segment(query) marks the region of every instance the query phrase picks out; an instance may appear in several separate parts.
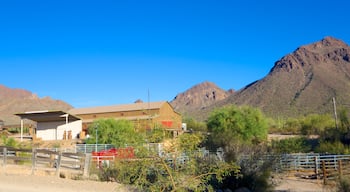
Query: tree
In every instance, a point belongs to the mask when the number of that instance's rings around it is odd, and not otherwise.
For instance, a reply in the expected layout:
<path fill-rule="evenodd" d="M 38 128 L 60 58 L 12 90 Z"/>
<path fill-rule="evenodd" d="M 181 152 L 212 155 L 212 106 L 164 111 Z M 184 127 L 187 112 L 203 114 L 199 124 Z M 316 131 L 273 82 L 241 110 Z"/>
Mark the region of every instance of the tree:
<path fill-rule="evenodd" d="M 230 106 L 219 109 L 215 111 L 209 116 L 207 125 L 213 141 L 216 144 L 220 147 L 229 146 L 231 142 L 235 142 L 237 141 L 248 144 L 258 144 L 267 139 L 268 126 L 266 120 L 261 111 L 255 108 L 250 107 L 246 106 L 242 107 Z"/>
<path fill-rule="evenodd" d="M 222 147 L 224 150 L 224 157 L 227 162 L 237 162 L 240 167 L 242 177 L 233 177 L 227 176 L 223 181 L 223 187 L 233 190 L 238 188 L 245 187 L 252 191 L 268 191 L 272 187 L 269 181 L 270 172 L 276 158 L 266 158 L 271 156 L 267 155 L 268 150 L 266 145 L 268 128 L 266 119 L 260 110 L 258 109 L 246 106 L 241 107 L 233 106 L 217 109 L 209 116 L 207 125 L 210 135 L 209 141 L 217 147 Z"/>
<path fill-rule="evenodd" d="M 334 121 L 332 117 L 328 114 L 310 114 L 301 120 L 301 132 L 305 135 L 319 134 L 323 132 L 328 128 L 334 127 Z"/>
<path fill-rule="evenodd" d="M 89 126 L 88 130 L 91 135 L 87 142 L 88 143 L 95 143 L 96 139 L 96 134 L 92 134 L 97 130 L 97 139 L 98 143 L 103 144 L 111 144 L 118 148 L 119 147 L 134 146 L 138 146 L 145 142 L 142 134 L 135 131 L 133 124 L 129 121 L 123 119 L 119 120 L 111 119 L 100 119 L 93 122 L 93 124 Z"/>

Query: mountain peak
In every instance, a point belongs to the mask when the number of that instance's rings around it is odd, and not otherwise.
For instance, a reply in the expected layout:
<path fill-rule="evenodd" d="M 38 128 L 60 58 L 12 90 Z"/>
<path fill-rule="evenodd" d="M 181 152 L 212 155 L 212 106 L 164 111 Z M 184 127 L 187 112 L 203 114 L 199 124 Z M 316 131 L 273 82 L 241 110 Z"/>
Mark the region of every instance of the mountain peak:
<path fill-rule="evenodd" d="M 320 63 L 324 63 L 333 64 L 341 61 L 350 62 L 350 48 L 347 44 L 340 40 L 332 37 L 328 36 L 317 42 L 299 47 L 293 52 L 283 57 L 278 61 L 274 65 L 270 72 L 274 72 L 282 70 L 290 72 L 297 70 L 302 70 L 307 71 L 311 66 L 315 65 L 319 65 Z"/>
<path fill-rule="evenodd" d="M 350 77 L 350 47 L 342 41 L 332 37 L 327 37 L 317 42 L 307 45 L 301 46 L 293 52 L 283 57 L 278 61 L 275 64 L 268 75 L 245 89 L 239 91 L 221 103 L 242 105 L 243 104 L 261 108 L 265 113 L 276 117 L 280 116 L 287 117 L 303 115 L 311 113 L 321 113 L 332 112 L 331 101 L 332 97 L 336 97 L 339 103 L 350 103 L 350 87 L 349 83 Z"/>
<path fill-rule="evenodd" d="M 330 36 L 326 36 L 328 37 L 325 37 L 321 40 L 317 42 L 307 45 L 303 46 L 298 49 L 300 49 L 304 48 L 309 50 L 312 51 L 318 50 L 331 49 L 339 47 L 348 47 L 348 45 L 346 43 L 339 39 Z"/>
<path fill-rule="evenodd" d="M 325 46 L 347 46 L 347 44 L 341 40 L 330 36 L 328 36 L 324 38 L 318 43 L 320 43 Z"/>
<path fill-rule="evenodd" d="M 174 109 L 179 111 L 182 112 L 191 112 L 199 109 L 204 108 L 218 101 L 222 100 L 226 98 L 231 94 L 232 94 L 234 90 L 226 91 L 220 88 L 214 83 L 207 81 L 205 81 L 196 85 L 195 85 L 186 91 L 177 95 L 174 99 L 170 102 Z"/>

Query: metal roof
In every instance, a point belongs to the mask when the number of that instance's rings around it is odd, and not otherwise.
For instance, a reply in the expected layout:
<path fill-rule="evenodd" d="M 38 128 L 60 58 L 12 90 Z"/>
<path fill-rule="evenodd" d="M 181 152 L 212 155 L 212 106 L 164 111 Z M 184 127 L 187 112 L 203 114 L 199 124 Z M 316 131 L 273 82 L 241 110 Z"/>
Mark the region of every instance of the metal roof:
<path fill-rule="evenodd" d="M 156 109 L 160 109 L 163 104 L 168 102 L 164 101 L 160 101 L 162 102 L 152 102 L 138 103 L 128 104 L 109 106 L 92 107 L 88 108 L 78 108 L 72 109 L 68 111 L 71 114 L 77 115 L 88 114 L 104 113 L 113 112 L 117 112 L 134 111 L 141 110 Z"/>
<path fill-rule="evenodd" d="M 117 117 L 112 119 L 118 120 L 122 119 L 129 120 L 143 120 L 152 119 L 160 116 L 156 115 L 154 116 L 152 115 L 153 116 L 146 115 L 142 115 L 140 116 L 121 117 Z M 85 123 L 91 123 L 97 119 L 83 119 L 82 121 Z M 103 117 L 102 119 L 104 119 Z"/>
<path fill-rule="evenodd" d="M 80 118 L 66 112 L 62 111 L 51 111 L 45 110 L 47 111 L 32 111 L 21 113 L 14 114 L 24 119 L 29 119 L 33 121 L 40 122 L 44 122 L 61 121 L 65 121 L 66 119 L 66 115 L 68 115 L 68 120 L 69 122 L 73 121 L 80 120 Z"/>

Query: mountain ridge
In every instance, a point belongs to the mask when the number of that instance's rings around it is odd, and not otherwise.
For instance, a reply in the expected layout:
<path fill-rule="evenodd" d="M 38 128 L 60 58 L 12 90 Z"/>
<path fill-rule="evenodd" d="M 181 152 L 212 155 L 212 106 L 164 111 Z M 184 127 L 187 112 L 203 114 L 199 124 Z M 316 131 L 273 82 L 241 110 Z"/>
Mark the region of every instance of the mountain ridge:
<path fill-rule="evenodd" d="M 333 37 L 328 36 L 319 41 L 309 44 L 301 46 L 291 53 L 284 56 L 275 63 L 267 75 L 263 78 L 251 83 L 222 100 L 213 103 L 193 113 L 193 117 L 200 120 L 205 120 L 208 116 L 210 112 L 216 108 L 231 105 L 247 105 L 259 108 L 268 116 L 277 118 L 282 117 L 294 117 L 311 113 L 328 113 L 333 110 L 331 101 L 334 96 L 339 103 L 350 103 L 350 47 L 344 42 Z"/>
<path fill-rule="evenodd" d="M 14 88 L 14 89 L 7 87 L 3 85 L 0 85 L 0 119 L 4 121 L 5 125 L 18 125 L 20 122 L 20 118 L 13 114 L 29 111 L 44 110 L 61 110 L 65 111 L 71 109 L 72 107 L 71 105 L 63 101 L 59 100 L 55 100 L 48 96 L 46 97 L 40 98 L 35 94 L 27 90 Z"/>
<path fill-rule="evenodd" d="M 169 102 L 174 108 L 175 110 L 180 112 L 181 113 L 186 116 L 191 116 L 192 113 L 195 113 L 195 111 L 200 110 L 206 107 L 211 105 L 216 102 L 222 100 L 226 98 L 230 95 L 234 93 L 233 89 L 226 91 L 218 87 L 215 83 L 207 81 L 205 81 L 200 83 L 193 86 L 187 90 L 181 93 L 177 94 L 173 100 Z"/>

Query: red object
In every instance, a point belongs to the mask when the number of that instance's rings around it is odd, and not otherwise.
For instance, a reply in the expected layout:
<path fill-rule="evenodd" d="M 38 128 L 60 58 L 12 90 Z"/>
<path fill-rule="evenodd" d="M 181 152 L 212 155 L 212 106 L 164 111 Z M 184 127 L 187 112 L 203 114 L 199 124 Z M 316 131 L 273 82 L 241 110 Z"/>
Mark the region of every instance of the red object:
<path fill-rule="evenodd" d="M 174 122 L 170 121 L 162 121 L 162 123 L 161 121 L 162 125 L 168 128 L 171 128 L 172 127 L 172 123 Z"/>
<path fill-rule="evenodd" d="M 103 150 L 96 152 L 92 152 L 93 160 L 94 161 L 98 161 L 100 162 L 106 160 L 123 159 L 127 159 L 134 158 L 134 148 L 132 147 L 128 147 L 124 148 L 112 148 L 107 150 Z"/>

